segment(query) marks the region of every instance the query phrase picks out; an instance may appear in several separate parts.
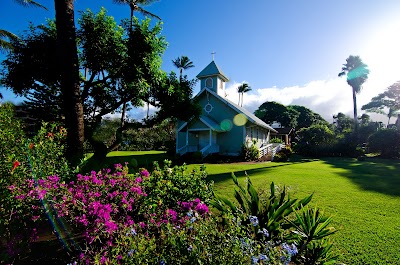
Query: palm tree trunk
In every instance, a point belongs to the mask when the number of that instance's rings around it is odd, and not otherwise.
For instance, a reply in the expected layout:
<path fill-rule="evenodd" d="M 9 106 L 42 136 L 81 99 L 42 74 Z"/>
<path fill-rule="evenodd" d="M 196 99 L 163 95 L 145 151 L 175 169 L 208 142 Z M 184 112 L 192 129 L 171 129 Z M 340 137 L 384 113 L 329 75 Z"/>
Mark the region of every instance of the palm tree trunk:
<path fill-rule="evenodd" d="M 74 0 L 65 0 L 63 1 L 55 0 L 57 39 L 57 43 L 58 49 L 57 53 L 59 65 L 58 63 L 61 74 L 61 87 L 63 100 L 65 120 L 65 124 L 68 133 L 67 138 L 67 149 L 66 154 L 69 161 L 74 164 L 78 163 L 83 154 L 84 128 L 83 107 L 80 90 L 79 69 L 76 40 L 76 34 L 74 20 Z"/>
<path fill-rule="evenodd" d="M 357 134 L 358 130 L 358 126 L 357 109 L 356 94 L 356 90 L 354 88 L 352 89 L 353 95 L 353 104 L 354 110 L 353 108 L 354 116 L 354 125 L 355 131 Z"/>

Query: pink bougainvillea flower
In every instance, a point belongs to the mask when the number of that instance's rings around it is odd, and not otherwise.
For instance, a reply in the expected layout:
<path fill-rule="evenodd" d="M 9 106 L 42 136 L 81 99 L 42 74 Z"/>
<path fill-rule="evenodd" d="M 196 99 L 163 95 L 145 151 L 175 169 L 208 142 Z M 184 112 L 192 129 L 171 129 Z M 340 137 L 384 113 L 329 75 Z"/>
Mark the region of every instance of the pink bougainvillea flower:
<path fill-rule="evenodd" d="M 146 169 L 143 169 L 140 173 L 140 175 L 145 177 L 149 177 L 150 174 L 149 173 Z"/>

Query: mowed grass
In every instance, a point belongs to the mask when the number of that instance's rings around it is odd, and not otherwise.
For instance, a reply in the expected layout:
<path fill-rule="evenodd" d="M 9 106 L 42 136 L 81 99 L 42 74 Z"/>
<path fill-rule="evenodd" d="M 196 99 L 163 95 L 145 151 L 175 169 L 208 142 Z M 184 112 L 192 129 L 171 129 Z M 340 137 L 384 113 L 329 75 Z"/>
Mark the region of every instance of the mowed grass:
<path fill-rule="evenodd" d="M 126 161 L 130 169 L 130 171 L 136 168 L 144 167 L 149 169 L 153 167 L 153 161 L 157 161 L 161 162 L 167 158 L 165 151 L 115 151 L 107 154 L 107 157 L 102 161 L 96 161 L 90 157 L 94 154 L 87 154 L 88 161 L 87 162 L 81 171 L 86 173 L 91 170 L 97 171 L 104 168 L 114 168 L 114 164 L 121 163 L 123 166 Z"/>
<path fill-rule="evenodd" d="M 400 161 L 372 159 L 360 162 L 354 159 L 330 158 L 326 159 L 301 159 L 297 161 L 277 163 L 273 162 L 257 163 L 213 164 L 206 164 L 207 171 L 210 179 L 214 180 L 216 194 L 233 199 L 233 191 L 235 187 L 231 179 L 231 172 L 235 173 L 239 180 L 243 181 L 246 174 L 250 177 L 254 185 L 260 189 L 268 189 L 271 181 L 280 186 L 287 186 L 292 198 L 302 198 L 310 194 L 315 193 L 311 205 L 315 205 L 324 210 L 325 214 L 334 216 L 333 226 L 339 231 L 332 238 L 335 244 L 335 250 L 340 256 L 338 261 L 348 264 L 400 264 Z M 167 158 L 164 152 L 150 151 L 144 152 L 111 152 L 106 159 L 108 165 L 126 162 L 141 167 L 152 168 L 152 161 L 162 161 Z M 190 169 L 201 165 L 189 165 Z"/>
<path fill-rule="evenodd" d="M 400 162 L 392 160 L 371 160 L 360 162 L 354 159 L 340 159 L 331 158 L 318 160 L 301 160 L 296 162 L 278 163 L 273 162 L 246 164 L 206 164 L 210 179 L 215 180 L 215 189 L 217 194 L 233 199 L 233 193 L 234 185 L 230 177 L 232 171 L 243 181 L 246 173 L 250 178 L 253 184 L 260 189 L 268 189 L 272 180 L 276 185 L 289 187 L 292 198 L 302 198 L 309 194 L 314 193 L 311 205 L 315 205 L 324 210 L 327 215 L 334 215 L 333 225 L 338 231 L 332 238 L 335 244 L 335 250 L 340 256 L 339 260 L 346 264 L 400 264 Z"/>

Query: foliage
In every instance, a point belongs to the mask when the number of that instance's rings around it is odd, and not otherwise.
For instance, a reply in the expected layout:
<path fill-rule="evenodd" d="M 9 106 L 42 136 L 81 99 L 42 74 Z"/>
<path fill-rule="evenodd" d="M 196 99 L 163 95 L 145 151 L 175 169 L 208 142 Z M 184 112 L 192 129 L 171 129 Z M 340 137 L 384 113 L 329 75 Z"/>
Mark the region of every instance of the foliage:
<path fill-rule="evenodd" d="M 187 169 L 186 165 L 171 167 L 171 161 L 165 160 L 162 169 L 157 162 L 154 162 L 154 169 L 149 180 L 143 184 L 148 194 L 146 201 L 150 208 L 149 212 L 153 212 L 157 210 L 157 205 L 163 209 L 167 209 L 175 207 L 178 200 L 183 201 L 191 201 L 197 198 L 206 203 L 207 203 L 213 198 L 213 182 L 206 181 L 207 175 L 204 165 L 199 169 L 194 169 L 190 171 Z"/>
<path fill-rule="evenodd" d="M 13 217 L 13 215 L 21 213 L 21 202 L 14 199 L 8 186 L 17 186 L 30 178 L 42 177 L 53 174 L 59 174 L 63 176 L 65 181 L 71 175 L 71 171 L 64 156 L 64 145 L 66 134 L 66 130 L 55 124 L 51 124 L 43 123 L 42 127 L 37 134 L 31 139 L 27 138 L 23 132 L 21 121 L 14 117 L 13 107 L 10 103 L 0 106 L 0 173 L 1 177 L 0 182 L 0 222 L 0 231 L 3 237 L 9 242 L 9 246 L 15 245 L 14 250 L 10 251 L 16 254 L 29 244 L 32 241 L 26 236 L 36 232 L 26 225 L 28 221 L 19 219 Z"/>
<path fill-rule="evenodd" d="M 256 144 L 256 141 L 253 141 L 251 145 L 248 143 L 242 145 L 241 150 L 240 157 L 245 161 L 255 161 L 259 159 L 259 150 Z"/>
<path fill-rule="evenodd" d="M 377 113 L 384 114 L 388 117 L 388 124 L 390 123 L 390 119 L 400 110 L 400 80 L 387 88 L 386 92 L 381 93 L 377 96 L 373 97 L 370 102 L 362 106 L 362 110 L 366 110 L 368 112 L 373 112 Z"/>
<path fill-rule="evenodd" d="M 274 137 L 270 139 L 269 142 L 270 143 L 283 143 L 284 141 L 280 138 Z"/>
<path fill-rule="evenodd" d="M 325 264 L 328 262 L 332 262 L 336 260 L 336 256 L 332 255 L 331 249 L 333 245 L 326 240 L 327 237 L 335 233 L 336 231 L 333 227 L 329 227 L 332 221 L 332 217 L 324 217 L 319 209 L 315 207 L 313 208 L 303 207 L 299 212 L 295 211 L 296 217 L 294 221 L 288 220 L 293 226 L 295 228 L 292 232 L 295 236 L 295 243 L 299 246 L 301 254 L 304 250 L 304 254 L 296 256 L 296 262 L 303 264 Z"/>
<path fill-rule="evenodd" d="M 82 101 L 84 105 L 85 135 L 95 150 L 103 158 L 107 152 L 117 147 L 122 142 L 122 131 L 131 128 L 143 127 L 145 125 L 135 122 L 130 123 L 122 117 L 120 127 L 115 133 L 114 142 L 108 146 L 92 137 L 100 125 L 104 115 L 117 112 L 123 112 L 130 106 L 142 106 L 145 102 L 159 109 L 155 116 L 148 119 L 145 126 L 150 127 L 167 118 L 186 120 L 199 112 L 199 108 L 191 101 L 195 80 L 190 80 L 185 77 L 180 79 L 173 73 L 168 75 L 161 70 L 161 57 L 167 45 L 165 39 L 161 34 L 161 23 L 152 25 L 149 19 L 140 22 L 136 19 L 133 20 L 133 31 L 126 22 L 119 26 L 103 8 L 97 15 L 88 10 L 81 13 L 81 17 L 78 21 L 80 28 L 77 34 L 79 53 L 79 66 L 82 71 L 80 80 Z M 58 66 L 57 47 L 57 33 L 55 23 L 49 20 L 47 25 L 33 26 L 21 37 L 23 42 L 17 44 L 15 50 L 9 54 L 2 64 L 2 84 L 19 95 L 28 95 L 30 109 L 35 113 L 52 113 L 37 117 L 50 120 L 61 119 L 60 113 L 62 108 L 59 104 L 63 101 L 60 84 L 61 76 Z"/>
<path fill-rule="evenodd" d="M 293 152 L 290 146 L 285 146 L 275 154 L 273 161 L 278 162 L 284 162 L 288 160 L 293 153 Z"/>
<path fill-rule="evenodd" d="M 305 128 L 318 124 L 324 125 L 328 125 L 328 123 L 322 116 L 303 106 L 295 105 L 291 105 L 287 106 L 287 108 L 299 113 L 298 117 L 296 119 L 296 124 L 295 128 L 296 130 L 300 130 L 301 128 Z"/>
<path fill-rule="evenodd" d="M 237 91 L 239 95 L 239 98 L 238 105 L 243 106 L 243 101 L 244 93 L 246 93 L 252 90 L 248 84 L 246 83 L 244 83 L 242 84 L 237 87 Z"/>
<path fill-rule="evenodd" d="M 381 129 L 372 134 L 369 138 L 369 150 L 372 152 L 380 152 L 382 157 L 387 158 L 398 157 L 400 149 L 400 134 L 397 129 Z"/>
<path fill-rule="evenodd" d="M 298 142 L 296 146 L 296 152 L 304 155 L 319 156 L 320 154 L 321 148 L 326 148 L 333 145 L 334 138 L 334 134 L 331 129 L 330 129 L 325 125 L 313 125 L 312 127 L 306 128 L 301 129 L 297 134 L 298 138 Z"/>
<path fill-rule="evenodd" d="M 293 239 L 296 244 L 291 246 L 285 243 L 281 245 L 283 249 L 287 249 L 289 254 L 296 249 L 295 254 L 285 260 L 289 262 L 292 260 L 297 261 L 297 264 L 321 264 L 327 260 L 335 260 L 330 251 L 331 247 L 326 245 L 322 240 L 331 235 L 336 230 L 326 227 L 330 224 L 331 218 L 322 217 L 319 209 L 308 210 L 305 206 L 311 201 L 312 195 L 308 196 L 301 200 L 291 199 L 286 193 L 286 188 L 276 194 L 274 182 L 270 186 L 270 196 L 262 201 L 248 176 L 246 179 L 247 186 L 246 188 L 239 184 L 236 176 L 232 173 L 232 177 L 236 187 L 234 196 L 239 206 L 234 205 L 231 201 L 225 198 L 218 198 L 211 204 L 222 213 L 232 212 L 236 218 L 242 218 L 242 216 L 250 216 L 249 220 L 241 219 L 243 225 L 253 226 L 253 231 L 259 233 L 257 236 L 260 240 L 265 236 L 272 241 Z M 295 215 L 294 222 L 292 218 L 293 211 Z M 317 248 L 320 250 L 313 252 Z M 295 247 L 300 245 L 300 248 Z M 302 213 L 300 215 L 297 211 Z"/>
<path fill-rule="evenodd" d="M 297 127 L 297 118 L 299 114 L 296 110 L 289 108 L 279 103 L 271 101 L 272 102 L 266 102 L 261 105 L 254 113 L 256 116 L 268 124 L 271 124 L 275 122 L 279 122 L 283 127 Z"/>
<path fill-rule="evenodd" d="M 335 131 L 338 135 L 338 133 L 343 133 L 352 131 L 352 126 L 353 122 L 351 118 L 348 116 L 340 112 L 338 114 L 333 116 L 335 127 Z"/>

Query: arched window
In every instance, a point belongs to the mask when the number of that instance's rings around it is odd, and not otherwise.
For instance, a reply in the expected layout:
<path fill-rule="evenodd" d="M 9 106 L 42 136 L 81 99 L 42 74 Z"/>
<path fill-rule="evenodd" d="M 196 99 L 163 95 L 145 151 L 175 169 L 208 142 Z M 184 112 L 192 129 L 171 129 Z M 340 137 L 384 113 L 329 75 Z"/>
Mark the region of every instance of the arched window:
<path fill-rule="evenodd" d="M 208 88 L 212 88 L 213 86 L 213 82 L 212 77 L 211 79 L 210 77 L 206 79 L 206 87 Z"/>

